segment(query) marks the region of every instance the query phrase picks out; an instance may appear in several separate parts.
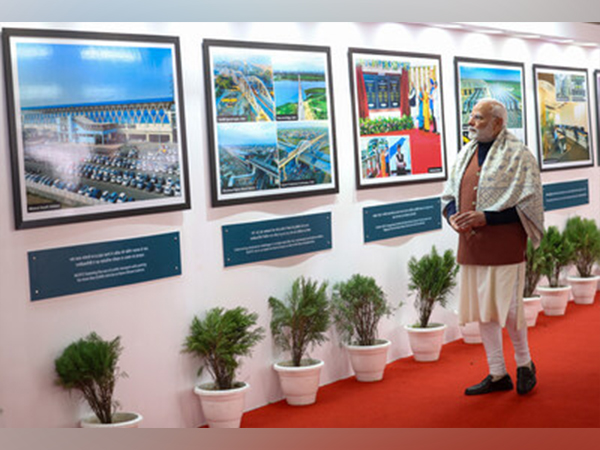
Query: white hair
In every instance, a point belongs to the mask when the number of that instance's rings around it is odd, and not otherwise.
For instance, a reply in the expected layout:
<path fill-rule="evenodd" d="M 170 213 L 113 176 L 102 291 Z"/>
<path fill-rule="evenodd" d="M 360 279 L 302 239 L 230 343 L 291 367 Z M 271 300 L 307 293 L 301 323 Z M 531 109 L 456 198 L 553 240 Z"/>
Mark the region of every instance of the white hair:
<path fill-rule="evenodd" d="M 486 98 L 479 100 L 478 104 L 485 103 L 489 104 L 491 107 L 491 112 L 492 116 L 498 118 L 502 120 L 502 126 L 505 127 L 508 121 L 508 114 L 506 108 L 502 103 L 495 99 L 491 98 Z"/>

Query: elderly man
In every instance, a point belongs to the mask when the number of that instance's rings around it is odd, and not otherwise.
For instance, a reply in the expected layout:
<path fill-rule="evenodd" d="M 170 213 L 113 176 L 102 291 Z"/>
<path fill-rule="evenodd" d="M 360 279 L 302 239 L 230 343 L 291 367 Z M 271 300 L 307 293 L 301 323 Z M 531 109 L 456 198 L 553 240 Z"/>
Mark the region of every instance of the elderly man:
<path fill-rule="evenodd" d="M 517 366 L 517 393 L 524 394 L 530 392 L 536 384 L 536 369 L 531 358 L 527 338 L 527 329 L 522 302 L 525 266 L 526 243 L 528 236 L 537 247 L 543 233 L 543 213 L 542 190 L 537 162 L 528 148 L 506 129 L 507 111 L 501 103 L 492 99 L 483 99 L 474 106 L 469 122 L 469 133 L 471 140 L 458 154 L 443 194 L 444 214 L 452 228 L 459 233 L 457 260 L 461 267 L 459 323 L 478 322 L 489 366 L 489 375 L 480 383 L 466 389 L 465 395 L 477 395 L 513 389 L 513 383 L 506 369 L 502 346 L 502 328 L 506 327 L 513 344 Z"/>

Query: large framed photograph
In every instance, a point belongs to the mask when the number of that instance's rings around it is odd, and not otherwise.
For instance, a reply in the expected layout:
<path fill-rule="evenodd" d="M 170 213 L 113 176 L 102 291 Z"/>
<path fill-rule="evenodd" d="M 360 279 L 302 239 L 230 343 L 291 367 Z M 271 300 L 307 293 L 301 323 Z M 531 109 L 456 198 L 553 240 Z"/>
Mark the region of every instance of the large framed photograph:
<path fill-rule="evenodd" d="M 458 122 L 459 149 L 470 141 L 468 124 L 472 110 L 479 100 L 486 98 L 492 98 L 500 102 L 506 107 L 508 114 L 507 129 L 523 142 L 527 144 L 526 132 L 525 82 L 524 73 L 524 64 L 504 61 L 475 59 L 469 58 L 455 57 L 456 98 L 458 107 L 457 124 Z"/>
<path fill-rule="evenodd" d="M 533 69 L 535 86 L 538 148 L 539 161 L 541 170 L 556 170 L 590 166 L 594 164 L 593 157 L 590 118 L 590 96 L 588 87 L 587 70 L 581 69 L 534 65 Z"/>
<path fill-rule="evenodd" d="M 204 62 L 210 146 L 210 169 L 213 207 L 334 193 L 338 193 L 338 184 L 330 55 L 329 47 L 323 47 L 211 40 L 204 40 Z"/>
<path fill-rule="evenodd" d="M 17 229 L 186 209 L 190 207 L 179 41 L 177 37 L 131 35 L 24 29 L 3 29 L 3 50 L 9 122 L 15 219 Z"/>
<path fill-rule="evenodd" d="M 594 73 L 594 79 L 596 99 L 596 112 L 597 126 L 596 131 L 597 140 L 596 144 L 598 148 L 597 159 L 598 157 L 598 164 L 600 164 L 600 70 L 596 70 Z"/>
<path fill-rule="evenodd" d="M 441 56 L 350 48 L 349 58 L 354 124 L 356 175 L 358 189 L 392 186 L 411 183 L 445 180 L 447 176 L 444 125 L 441 65 Z"/>

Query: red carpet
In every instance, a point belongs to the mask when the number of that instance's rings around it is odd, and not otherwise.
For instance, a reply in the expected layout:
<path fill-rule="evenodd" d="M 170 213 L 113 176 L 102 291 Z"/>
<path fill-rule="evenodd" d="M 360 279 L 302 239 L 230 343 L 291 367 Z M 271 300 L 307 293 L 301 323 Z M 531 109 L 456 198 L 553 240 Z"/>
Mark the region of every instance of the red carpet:
<path fill-rule="evenodd" d="M 292 407 L 282 401 L 245 413 L 242 420 L 242 427 L 430 427 L 600 427 L 600 303 L 598 295 L 593 305 L 576 305 L 570 301 L 565 317 L 548 317 L 540 313 L 536 327 L 529 329 L 529 340 L 533 358 L 537 366 L 538 384 L 528 396 L 518 396 L 515 390 L 473 397 L 463 396 L 464 388 L 478 382 L 488 373 L 483 345 L 467 345 L 460 340 L 444 345 L 439 362 L 432 363 L 416 363 L 411 356 L 388 364 L 383 381 L 375 383 L 359 383 L 352 377 L 320 388 L 316 404 L 303 407 Z M 515 382 L 516 374 L 512 346 L 505 331 L 504 351 L 509 372 Z"/>

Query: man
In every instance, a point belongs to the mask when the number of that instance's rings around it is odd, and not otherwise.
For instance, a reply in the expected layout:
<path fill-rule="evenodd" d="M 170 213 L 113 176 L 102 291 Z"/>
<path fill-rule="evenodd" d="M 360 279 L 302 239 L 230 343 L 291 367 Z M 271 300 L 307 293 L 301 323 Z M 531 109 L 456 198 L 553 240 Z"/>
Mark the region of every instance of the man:
<path fill-rule="evenodd" d="M 538 164 L 528 148 L 506 129 L 507 111 L 501 103 L 492 99 L 484 99 L 475 104 L 468 124 L 470 141 L 458 154 L 444 191 L 444 213 L 452 228 L 459 233 L 457 260 L 461 267 L 460 324 L 478 321 L 489 367 L 489 375 L 480 383 L 466 389 L 465 395 L 476 395 L 513 389 L 513 383 L 506 369 L 502 346 L 502 328 L 506 326 L 513 344 L 517 366 L 517 393 L 524 394 L 530 392 L 536 384 L 536 369 L 530 355 L 522 301 L 524 278 L 526 241 L 528 236 L 537 247 L 543 233 L 543 213 L 542 190 Z"/>

